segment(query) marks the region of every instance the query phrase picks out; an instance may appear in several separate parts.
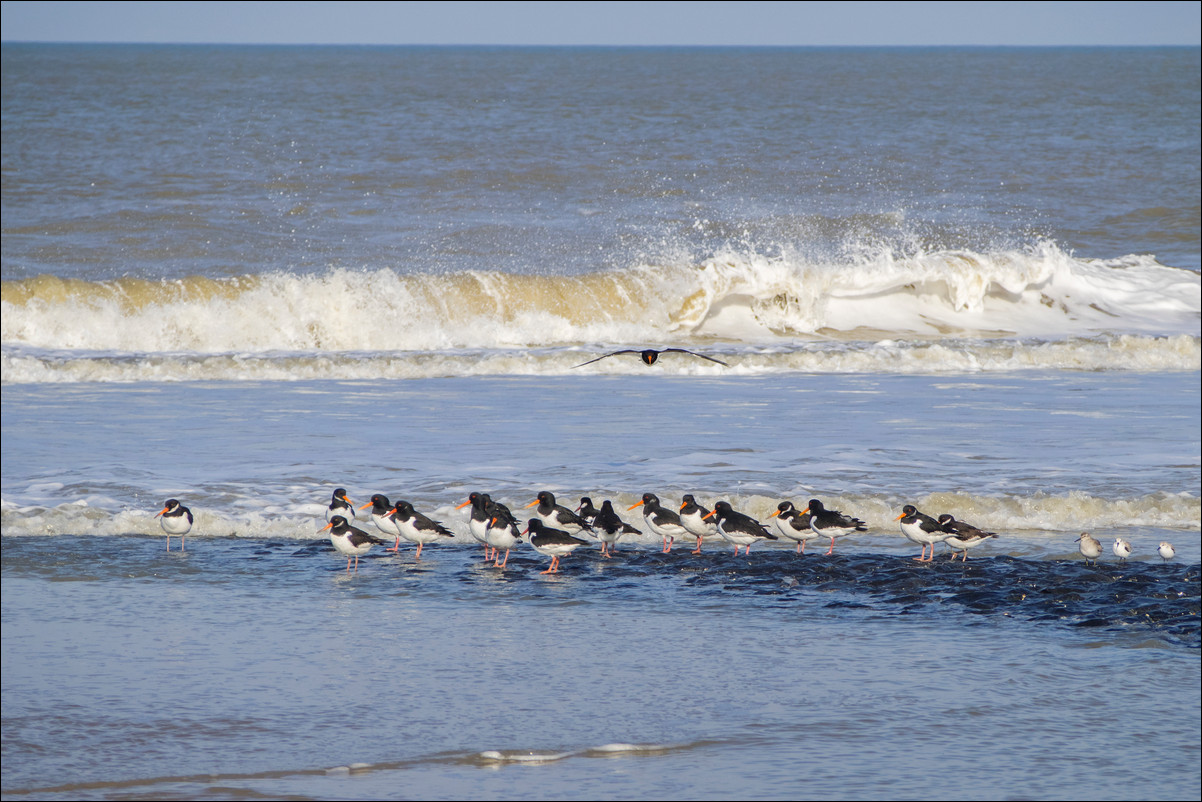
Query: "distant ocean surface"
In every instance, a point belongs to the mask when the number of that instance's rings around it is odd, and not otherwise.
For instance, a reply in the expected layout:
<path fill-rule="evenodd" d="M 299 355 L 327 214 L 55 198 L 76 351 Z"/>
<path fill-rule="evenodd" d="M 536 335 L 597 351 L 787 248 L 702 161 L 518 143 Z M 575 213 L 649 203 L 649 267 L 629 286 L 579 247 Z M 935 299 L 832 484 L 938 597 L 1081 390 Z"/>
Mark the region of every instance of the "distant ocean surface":
<path fill-rule="evenodd" d="M 1202 781 L 1202 60 L 1198 48 L 937 49 L 171 47 L 3 44 L 0 381 L 2 381 L 2 768 L 4 798 L 1194 798 Z M 582 496 L 609 500 L 642 531 L 605 560 L 591 543 L 541 575 L 549 560 L 520 543 L 503 572 L 467 531 L 469 492 L 488 492 L 523 516 L 541 489 L 574 508 Z M 664 554 L 635 507 L 646 491 L 674 509 L 691 492 L 708 508 L 721 499 L 771 526 L 785 499 L 801 508 L 813 497 L 865 521 L 865 532 L 825 543 L 761 543 L 742 556 L 718 540 Z M 375 548 L 350 575 L 321 528 L 332 491 L 343 486 L 357 505 L 382 492 L 444 522 L 454 537 L 398 554 Z M 910 559 L 896 519 L 906 503 L 999 533 L 963 563 Z M 173 496 L 197 517 L 185 552 L 169 551 L 155 515 Z M 1075 540 L 1084 530 L 1103 542 L 1099 566 L 1085 566 Z M 677 349 L 650 365 L 618 350 Z M 1135 552 L 1125 563 L 1111 553 L 1116 537 Z"/>

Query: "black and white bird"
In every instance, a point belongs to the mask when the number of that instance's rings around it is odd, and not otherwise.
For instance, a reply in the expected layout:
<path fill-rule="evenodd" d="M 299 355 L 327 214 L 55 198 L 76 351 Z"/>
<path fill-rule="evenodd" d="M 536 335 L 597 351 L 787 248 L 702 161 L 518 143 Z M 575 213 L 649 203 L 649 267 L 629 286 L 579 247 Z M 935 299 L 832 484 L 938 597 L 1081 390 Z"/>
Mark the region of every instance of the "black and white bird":
<path fill-rule="evenodd" d="M 736 557 L 741 546 L 746 546 L 745 555 L 749 556 L 750 545 L 760 540 L 777 540 L 778 538 L 756 519 L 734 510 L 727 501 L 718 501 L 709 516 L 717 520 L 718 533 L 727 541 L 735 546 Z"/>
<path fill-rule="evenodd" d="M 957 520 L 950 514 L 945 514 L 938 516 L 938 523 L 946 530 L 954 533 L 944 541 L 953 550 L 952 559 L 954 560 L 958 554 L 962 555 L 961 560 L 966 562 L 969 549 L 981 544 L 989 539 L 999 537 L 996 533 L 986 532 L 971 524 Z"/>
<path fill-rule="evenodd" d="M 192 512 L 186 507 L 181 504 L 179 500 L 173 498 L 166 501 L 163 509 L 154 517 L 159 517 L 162 530 L 167 534 L 167 550 L 170 551 L 170 540 L 172 535 L 180 535 L 180 551 L 185 550 L 185 536 L 191 530 L 194 520 Z"/>
<path fill-rule="evenodd" d="M 912 505 L 905 505 L 901 513 L 895 520 L 900 521 L 900 528 L 903 535 L 911 541 L 922 546 L 922 552 L 920 558 L 912 558 L 916 561 L 925 562 L 933 561 L 934 544 L 946 540 L 953 535 L 954 531 L 944 529 L 937 520 L 920 512 Z M 930 556 L 926 556 L 928 546 L 930 550 Z"/>
<path fill-rule="evenodd" d="M 527 508 L 538 506 L 534 513 L 549 527 L 575 533 L 583 530 L 591 533 L 592 528 L 590 524 L 574 511 L 557 503 L 556 498 L 552 492 L 544 490 L 538 493 L 536 500 L 527 505 Z"/>
<path fill-rule="evenodd" d="M 399 551 L 400 535 L 399 527 L 393 518 L 393 506 L 387 497 L 381 494 L 373 494 L 368 502 L 360 506 L 360 510 L 371 506 L 370 516 L 377 528 L 387 536 L 395 538 L 395 545 L 387 550 L 392 551 Z"/>
<path fill-rule="evenodd" d="M 324 529 L 330 529 L 330 540 L 335 549 L 347 557 L 347 573 L 351 571 L 351 560 L 354 559 L 355 572 L 357 573 L 359 557 L 367 553 L 373 545 L 387 545 L 387 541 L 381 539 L 353 526 L 342 515 L 335 515 Z"/>
<path fill-rule="evenodd" d="M 575 511 L 579 516 L 591 526 L 594 525 L 594 520 L 599 512 L 598 508 L 595 507 L 591 498 L 587 496 L 582 496 Z"/>
<path fill-rule="evenodd" d="M 602 544 L 601 552 L 603 557 L 612 557 L 614 548 L 617 542 L 625 534 L 641 534 L 641 531 L 626 523 L 620 518 L 614 509 L 610 500 L 604 500 L 601 509 L 597 511 L 592 521 L 594 532 Z"/>
<path fill-rule="evenodd" d="M 439 522 L 433 520 L 421 513 L 416 511 L 410 502 L 402 500 L 395 503 L 391 517 L 398 527 L 401 537 L 418 545 L 415 559 L 420 560 L 423 546 L 444 537 L 454 538 L 454 533 Z"/>
<path fill-rule="evenodd" d="M 332 522 L 335 516 L 341 516 L 349 522 L 353 522 L 356 520 L 355 509 L 352 502 L 347 496 L 347 491 L 343 488 L 338 488 L 333 491 L 331 502 L 326 509 L 326 518 L 327 522 Z"/>
<path fill-rule="evenodd" d="M 1102 545 L 1098 540 L 1085 531 L 1076 540 L 1079 544 L 1079 551 L 1085 558 L 1086 566 L 1092 562 L 1096 563 L 1102 552 Z"/>
<path fill-rule="evenodd" d="M 695 554 L 701 554 L 703 539 L 720 536 L 716 522 L 708 519 L 712 511 L 699 504 L 692 494 L 684 494 L 682 498 L 682 502 L 678 513 L 681 524 L 689 534 L 697 539 L 696 548 L 690 553 Z"/>
<path fill-rule="evenodd" d="M 835 538 L 867 530 L 867 524 L 859 519 L 844 514 L 837 510 L 827 510 L 819 499 L 810 499 L 806 511 L 811 517 L 811 528 L 822 537 L 831 537 L 831 543 L 827 555 L 833 554 Z"/>
<path fill-rule="evenodd" d="M 681 353 L 704 359 L 725 366 L 730 366 L 726 362 L 707 355 L 680 348 L 648 349 L 624 349 L 611 352 L 579 364 L 572 367 L 577 368 L 614 356 L 626 354 L 637 355 L 642 362 L 648 366 L 653 365 L 657 362 L 661 354 L 668 353 Z"/>
<path fill-rule="evenodd" d="M 675 538 L 683 537 L 689 534 L 687 529 L 683 526 L 677 513 L 662 506 L 658 497 L 652 493 L 644 493 L 642 501 L 629 506 L 628 511 L 641 506 L 644 519 L 649 529 L 663 539 L 663 553 L 670 551 Z"/>
<path fill-rule="evenodd" d="M 532 547 L 541 554 L 552 557 L 551 567 L 541 573 L 545 574 L 559 572 L 559 559 L 570 553 L 581 546 L 587 545 L 588 541 L 576 537 L 565 531 L 546 526 L 541 518 L 529 518 L 527 529 L 521 534 L 528 535 L 528 539 Z"/>
<path fill-rule="evenodd" d="M 488 500 L 486 509 L 490 518 L 486 537 L 488 544 L 494 551 L 494 565 L 502 569 L 506 568 L 509 553 L 515 544 L 521 541 L 521 528 L 507 506 L 493 500 L 485 495 Z M 505 549 L 504 560 L 500 559 L 500 549 Z"/>
<path fill-rule="evenodd" d="M 777 529 L 783 537 L 797 543 L 797 554 L 804 554 L 805 546 L 808 541 L 816 538 L 820 535 L 811 526 L 811 513 L 797 510 L 791 502 L 785 501 L 778 504 L 777 510 L 770 517 L 774 518 Z"/>
<path fill-rule="evenodd" d="M 467 500 L 456 507 L 457 510 L 469 505 L 473 506 L 469 518 L 469 532 L 485 549 L 485 561 L 494 560 L 496 555 L 492 554 L 493 547 L 488 543 L 487 533 L 492 517 L 486 508 L 491 500 L 487 493 L 471 492 Z"/>

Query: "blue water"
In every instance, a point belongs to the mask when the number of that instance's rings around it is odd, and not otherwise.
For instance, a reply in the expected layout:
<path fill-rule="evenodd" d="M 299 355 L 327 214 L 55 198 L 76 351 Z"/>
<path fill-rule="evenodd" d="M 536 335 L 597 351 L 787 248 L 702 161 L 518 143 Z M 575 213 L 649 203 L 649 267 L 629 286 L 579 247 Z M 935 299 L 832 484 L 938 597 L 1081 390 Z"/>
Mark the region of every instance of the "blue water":
<path fill-rule="evenodd" d="M 595 49 L 162 47 L 3 45 L 2 262 L 2 791 L 5 798 L 998 798 L 1194 798 L 1200 783 L 1199 612 L 1202 547 L 1199 49 Z M 634 506 L 647 491 L 674 507 L 687 492 L 767 521 L 779 502 L 816 499 L 867 521 L 868 531 L 828 544 L 757 543 L 745 557 L 719 541 L 663 553 Z M 485 491 L 523 515 L 541 489 L 568 505 L 607 498 L 643 535 L 624 538 L 608 561 L 590 543 L 545 576 L 549 559 L 520 543 L 504 571 L 485 566 L 460 503 Z M 409 500 L 456 535 L 422 550 L 373 548 L 351 574 L 320 528 L 334 487 L 362 505 L 374 492 Z M 906 503 L 998 532 L 961 563 L 920 564 L 895 520 Z M 153 516 L 178 497 L 197 517 L 182 553 Z M 612 351 L 668 346 L 714 355 L 730 367 L 672 352 L 651 366 Z M 1104 544 L 1099 565 L 1086 566 L 1075 541 L 1086 530 Z M 1122 536 L 1135 550 L 1125 564 L 1109 548 Z"/>

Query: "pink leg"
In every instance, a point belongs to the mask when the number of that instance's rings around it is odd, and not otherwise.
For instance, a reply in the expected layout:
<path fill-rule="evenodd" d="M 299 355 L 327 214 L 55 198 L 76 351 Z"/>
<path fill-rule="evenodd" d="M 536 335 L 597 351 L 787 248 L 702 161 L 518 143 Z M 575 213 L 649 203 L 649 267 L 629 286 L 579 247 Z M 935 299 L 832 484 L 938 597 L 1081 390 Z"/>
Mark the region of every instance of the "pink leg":
<path fill-rule="evenodd" d="M 387 549 L 387 551 L 398 552 L 399 548 L 400 537 L 398 534 L 394 547 Z"/>
<path fill-rule="evenodd" d="M 420 561 L 422 548 L 424 544 L 418 542 L 418 546 L 415 559 Z"/>
<path fill-rule="evenodd" d="M 696 549 L 691 552 L 691 554 L 698 554 L 702 553 L 702 537 L 698 535 L 697 540 L 697 544 Z"/>

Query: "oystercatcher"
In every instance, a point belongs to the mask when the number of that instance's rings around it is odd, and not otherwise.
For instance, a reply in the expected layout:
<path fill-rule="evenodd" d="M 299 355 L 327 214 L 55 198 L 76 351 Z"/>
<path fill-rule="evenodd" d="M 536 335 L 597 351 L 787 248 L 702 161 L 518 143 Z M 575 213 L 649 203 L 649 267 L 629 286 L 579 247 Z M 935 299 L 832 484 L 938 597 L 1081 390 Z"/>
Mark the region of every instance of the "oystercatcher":
<path fill-rule="evenodd" d="M 334 515 L 331 520 L 323 529 L 331 530 L 330 539 L 332 544 L 339 552 L 347 557 L 347 566 L 346 571 L 350 573 L 352 556 L 357 571 L 359 556 L 366 554 L 373 545 L 386 545 L 386 541 L 353 526 L 342 515 Z"/>
<path fill-rule="evenodd" d="M 541 574 L 555 573 L 559 571 L 559 559 L 583 545 L 587 545 L 587 541 L 576 537 L 565 531 L 546 526 L 539 517 L 529 519 L 527 529 L 521 534 L 529 534 L 529 542 L 534 549 L 543 555 L 552 557 L 551 566 Z"/>
<path fill-rule="evenodd" d="M 680 348 L 667 348 L 665 349 L 624 349 L 608 353 L 574 366 L 576 368 L 599 361 L 609 357 L 625 354 L 633 354 L 638 355 L 642 362 L 649 366 L 655 364 L 662 353 L 682 353 L 701 358 L 725 366 L 730 366 L 726 362 L 707 355 Z"/>
<path fill-rule="evenodd" d="M 652 493 L 644 493 L 642 501 L 629 506 L 628 511 L 641 506 L 644 519 L 651 531 L 663 539 L 663 552 L 668 553 L 671 549 L 674 539 L 688 534 L 688 530 L 683 526 L 677 513 L 662 506 L 658 497 Z"/>
<path fill-rule="evenodd" d="M 185 550 L 185 537 L 192 527 L 194 519 L 191 511 L 176 499 L 168 499 L 165 503 L 163 509 L 154 517 L 160 517 L 160 526 L 167 535 L 167 550 L 170 551 L 170 540 L 172 535 L 180 535 L 180 551 Z"/>
<path fill-rule="evenodd" d="M 778 540 L 762 523 L 748 515 L 735 511 L 727 501 L 718 501 L 708 517 L 716 518 L 718 531 L 721 536 L 736 547 L 736 557 L 741 546 L 746 546 L 745 555 L 749 556 L 750 544 L 765 539 Z"/>
<path fill-rule="evenodd" d="M 791 502 L 785 501 L 778 504 L 777 510 L 770 517 L 774 518 L 776 526 L 782 536 L 797 543 L 797 554 L 804 554 L 805 546 L 808 540 L 814 539 L 820 535 L 811 526 L 811 513 L 798 511 Z"/>
<path fill-rule="evenodd" d="M 811 515 L 811 528 L 817 533 L 822 536 L 831 538 L 831 544 L 826 555 L 832 554 L 836 537 L 842 536 L 867 530 L 867 524 L 859 519 L 844 514 L 836 510 L 827 510 L 819 499 L 811 499 L 805 512 Z"/>

